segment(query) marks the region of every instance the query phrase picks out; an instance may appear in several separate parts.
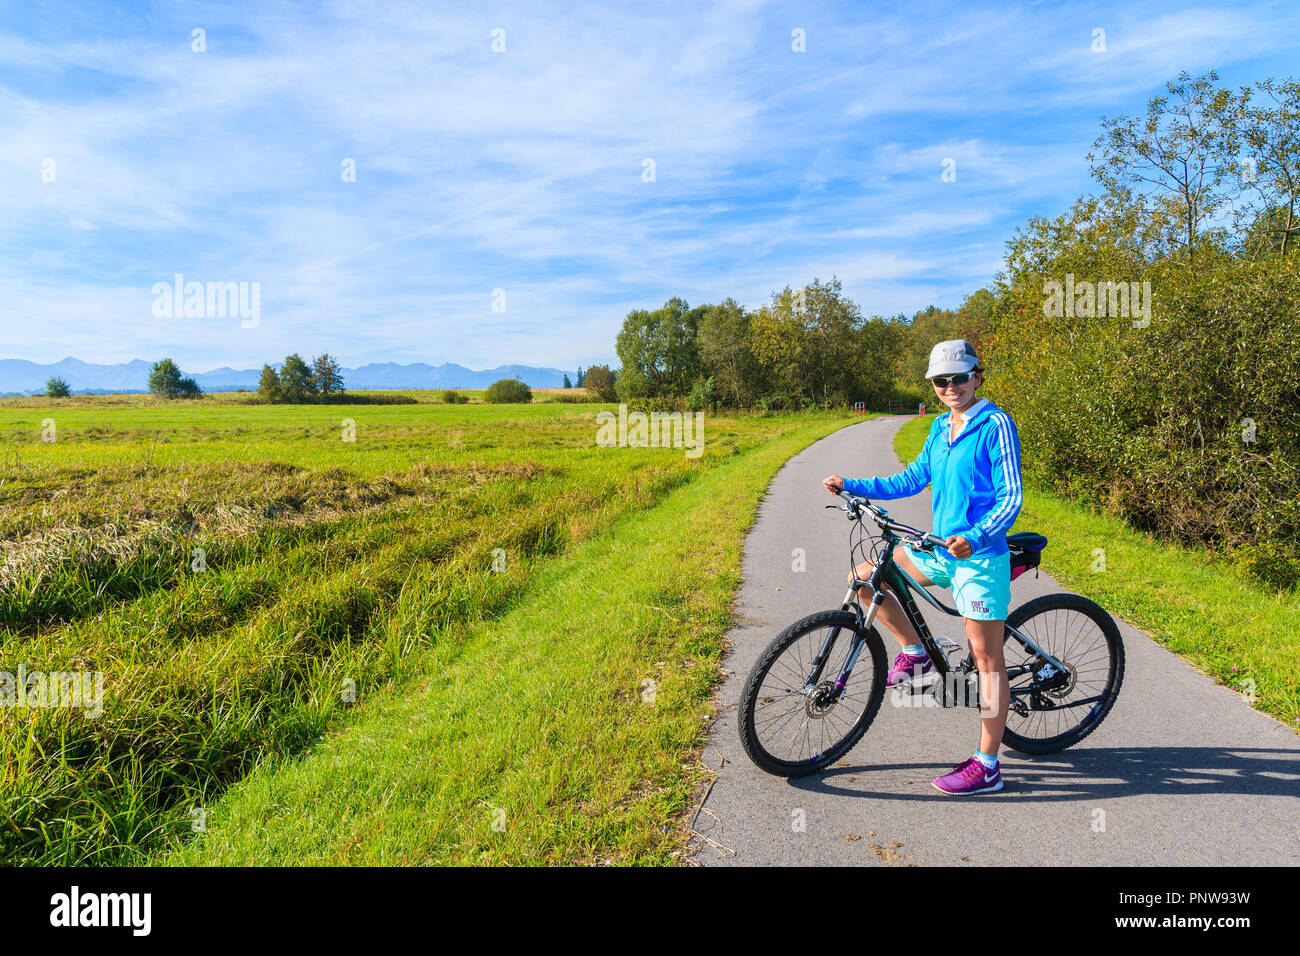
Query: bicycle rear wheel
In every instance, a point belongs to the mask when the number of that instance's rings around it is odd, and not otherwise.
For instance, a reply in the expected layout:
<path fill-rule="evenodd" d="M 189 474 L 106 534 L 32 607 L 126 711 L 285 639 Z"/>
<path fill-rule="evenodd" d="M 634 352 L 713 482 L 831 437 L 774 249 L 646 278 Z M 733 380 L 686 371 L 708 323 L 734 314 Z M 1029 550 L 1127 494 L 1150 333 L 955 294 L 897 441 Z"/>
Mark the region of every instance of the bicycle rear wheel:
<path fill-rule="evenodd" d="M 1004 642 L 1007 668 L 1024 667 L 1037 669 L 1010 678 L 1012 704 L 1003 741 L 1004 746 L 1028 754 L 1055 753 L 1077 743 L 1098 727 L 1117 699 L 1124 673 L 1124 649 L 1116 623 L 1102 607 L 1079 594 L 1059 593 L 1040 597 L 1011 612 L 1006 622 L 1063 664 L 1069 675 L 1056 686 L 1044 676 L 1041 659 L 1006 632 Z"/>
<path fill-rule="evenodd" d="M 815 773 L 834 763 L 857 743 L 875 717 L 884 697 L 887 666 L 884 644 L 874 627 L 865 634 L 863 645 L 841 696 L 833 700 L 837 681 L 857 640 L 857 616 L 848 610 L 823 611 L 795 622 L 773 640 L 752 670 L 742 692 L 739 708 L 740 732 L 745 751 L 758 767 L 777 776 L 797 777 Z M 831 640 L 821 672 L 811 687 L 808 682 L 813 663 L 830 636 Z"/>

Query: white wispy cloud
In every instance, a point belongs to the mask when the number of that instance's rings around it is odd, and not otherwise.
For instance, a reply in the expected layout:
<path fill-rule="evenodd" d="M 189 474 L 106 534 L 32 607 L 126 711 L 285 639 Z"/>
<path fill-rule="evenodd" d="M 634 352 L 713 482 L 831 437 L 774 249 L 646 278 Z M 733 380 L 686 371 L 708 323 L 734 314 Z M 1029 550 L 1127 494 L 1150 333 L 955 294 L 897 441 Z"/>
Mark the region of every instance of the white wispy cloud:
<path fill-rule="evenodd" d="M 70 353 L 95 362 L 171 354 L 187 368 L 255 365 L 293 351 L 331 350 L 346 363 L 419 359 L 485 366 L 511 360 L 567 367 L 614 359 L 613 339 L 626 311 L 682 295 L 694 304 L 730 296 L 757 305 L 779 287 L 837 275 L 868 315 L 955 304 L 998 271 L 1003 240 L 1032 213 L 1056 213 L 1088 186 L 1085 156 L 1100 114 L 1133 113 L 1177 71 L 1217 68 L 1253 80 L 1294 59 L 1295 13 L 1281 3 L 1137 10 L 1130 4 L 916 5 L 888 14 L 848 3 L 817 9 L 759 1 L 707 4 L 475 6 L 454 10 L 419 3 L 154 7 L 123 16 L 87 3 L 8 16 L 0 37 L 0 354 L 50 361 Z M 223 320 L 159 320 L 150 313 L 151 285 L 180 272 L 199 281 L 259 281 L 264 315 L 256 330 Z M 1090 50 L 1092 28 L 1107 29 L 1105 54 Z M 192 29 L 206 30 L 207 52 L 191 51 Z M 506 290 L 507 312 L 490 310 L 496 288 Z M 491 51 L 493 30 L 505 30 L 505 53 Z M 806 53 L 791 50 L 793 30 L 804 30 Z M 347 159 L 356 162 L 356 183 L 340 177 Z M 956 182 L 941 179 L 947 159 L 956 161 Z M 654 181 L 643 180 L 643 161 L 654 160 Z"/>

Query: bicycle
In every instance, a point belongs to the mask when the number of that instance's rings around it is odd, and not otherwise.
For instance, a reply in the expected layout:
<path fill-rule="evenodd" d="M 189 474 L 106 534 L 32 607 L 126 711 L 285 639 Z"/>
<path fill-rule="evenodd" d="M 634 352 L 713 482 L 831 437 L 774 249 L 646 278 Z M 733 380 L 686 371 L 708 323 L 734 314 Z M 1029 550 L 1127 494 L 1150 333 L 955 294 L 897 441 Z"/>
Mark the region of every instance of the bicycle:
<path fill-rule="evenodd" d="M 960 612 L 936 599 L 894 561 L 893 550 L 904 542 L 926 552 L 944 546 L 944 539 L 893 520 L 885 509 L 841 490 L 845 505 L 826 505 L 846 512 L 854 525 L 850 533 L 850 558 L 855 571 L 842 607 L 812 614 L 789 626 L 771 642 L 750 673 L 739 705 L 742 745 L 752 761 L 766 772 L 791 778 L 816 773 L 843 757 L 865 734 L 883 702 L 888 664 L 885 645 L 874 623 L 887 586 L 896 595 L 932 661 L 938 678 L 923 685 L 914 678 L 899 686 L 914 694 L 919 685 L 942 707 L 979 706 L 979 675 L 970 654 L 954 666 L 951 657 L 963 649 L 949 639 L 932 635 L 911 595 L 915 592 L 940 611 L 960 619 Z M 1003 745 L 1026 754 L 1053 754 L 1077 743 L 1097 728 L 1112 708 L 1123 680 L 1124 649 L 1116 623 L 1103 608 L 1081 595 L 1061 592 L 1036 598 L 1010 612 L 1005 624 L 1004 644 L 1011 701 Z M 876 540 L 863 521 L 868 516 L 881 528 L 874 555 L 875 567 L 867 581 L 857 578 L 858 554 L 865 556 L 864 540 Z M 1013 565 L 1031 549 L 1040 550 L 1047 539 L 1029 532 L 1007 535 Z M 1086 631 L 1090 623 L 1101 637 L 1088 644 L 1069 627 L 1078 618 Z M 858 599 L 858 588 L 870 585 L 874 597 L 865 612 Z M 1089 706 L 1081 720 L 1063 729 L 1060 723 Z M 856 700 L 863 704 L 858 714 L 845 707 Z M 864 679 L 861 663 L 870 663 Z M 783 740 L 787 748 L 773 750 Z M 1070 699 L 1077 690 L 1085 696 Z"/>

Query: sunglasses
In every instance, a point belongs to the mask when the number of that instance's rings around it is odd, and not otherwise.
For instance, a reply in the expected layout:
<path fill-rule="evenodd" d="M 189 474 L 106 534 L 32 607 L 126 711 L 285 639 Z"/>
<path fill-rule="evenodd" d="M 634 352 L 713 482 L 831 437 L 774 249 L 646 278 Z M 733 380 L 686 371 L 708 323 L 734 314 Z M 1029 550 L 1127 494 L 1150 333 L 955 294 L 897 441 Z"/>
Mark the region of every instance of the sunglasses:
<path fill-rule="evenodd" d="M 945 389 L 951 381 L 954 386 L 961 386 L 966 384 L 970 380 L 971 375 L 967 373 L 963 373 L 947 377 L 935 377 L 931 380 L 934 386 L 939 389 Z"/>

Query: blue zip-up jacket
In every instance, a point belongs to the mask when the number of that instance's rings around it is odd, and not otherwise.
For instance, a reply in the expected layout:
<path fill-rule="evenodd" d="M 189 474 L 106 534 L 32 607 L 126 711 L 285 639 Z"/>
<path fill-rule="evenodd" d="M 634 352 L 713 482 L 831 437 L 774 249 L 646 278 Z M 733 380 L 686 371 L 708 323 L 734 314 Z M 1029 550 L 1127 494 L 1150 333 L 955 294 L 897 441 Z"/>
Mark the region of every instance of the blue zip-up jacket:
<path fill-rule="evenodd" d="M 990 401 L 976 413 L 951 445 L 947 440 L 951 411 L 935 418 L 920 455 L 901 473 L 884 478 L 844 479 L 845 492 L 876 500 L 910 497 L 932 484 L 933 533 L 944 538 L 959 534 L 972 545 L 972 557 L 990 557 L 1009 552 L 1005 537 L 1022 507 L 1022 494 L 1018 434 L 1010 416 Z"/>

